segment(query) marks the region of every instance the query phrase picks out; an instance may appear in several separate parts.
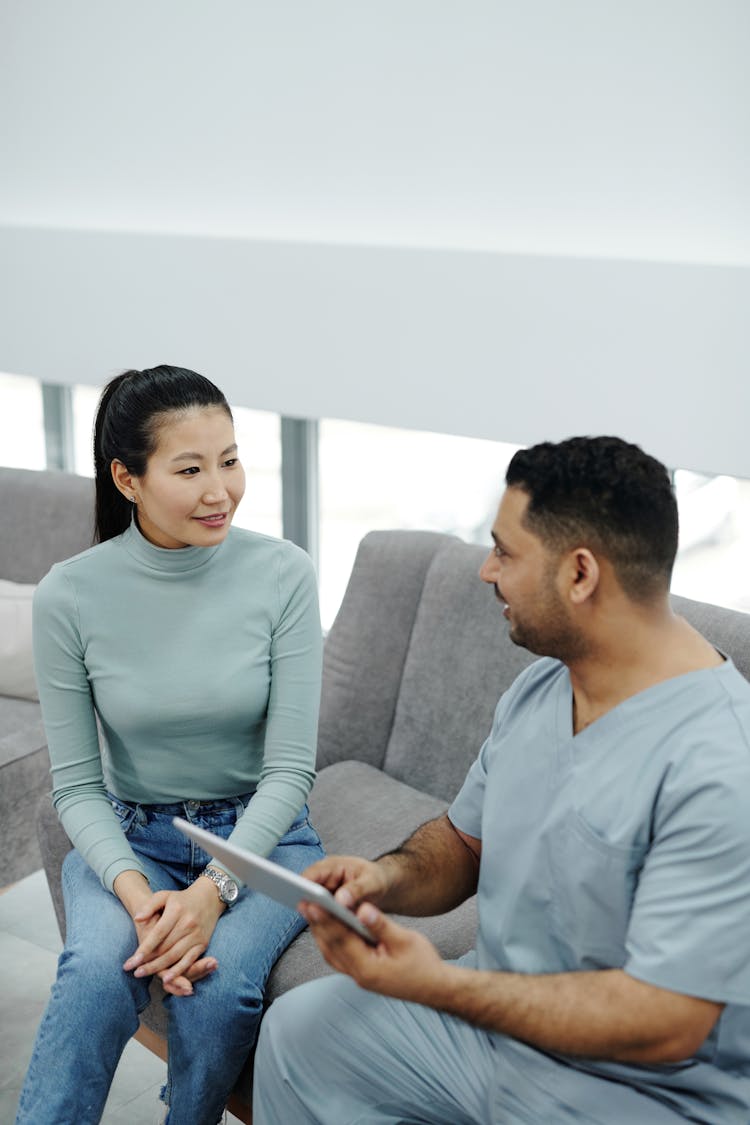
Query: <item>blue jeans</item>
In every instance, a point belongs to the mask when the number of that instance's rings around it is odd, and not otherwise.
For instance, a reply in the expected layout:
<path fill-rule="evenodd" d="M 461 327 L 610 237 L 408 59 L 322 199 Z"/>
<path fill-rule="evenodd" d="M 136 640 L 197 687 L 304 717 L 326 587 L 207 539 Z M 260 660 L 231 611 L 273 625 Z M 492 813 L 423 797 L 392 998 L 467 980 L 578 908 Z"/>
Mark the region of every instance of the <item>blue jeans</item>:
<path fill-rule="evenodd" d="M 62 876 L 68 934 L 47 1008 L 42 1019 L 19 1103 L 16 1125 L 97 1125 L 123 1048 L 138 1028 L 139 1014 L 149 1002 L 149 980 L 123 972 L 122 965 L 138 944 L 132 921 L 119 900 L 107 890 L 75 849 L 65 858 Z M 218 968 L 207 978 L 196 983 L 192 997 L 168 996 L 168 1081 L 162 1096 L 169 1107 L 169 1125 L 214 1125 L 220 1119 L 228 1097 L 255 1042 L 262 1011 L 264 987 L 274 962 L 306 924 L 298 913 L 244 887 L 236 903 L 220 917 L 207 951 L 218 960 Z M 207 802 L 190 801 L 167 805 L 137 805 L 111 799 L 131 846 L 144 864 L 152 890 L 180 890 L 194 882 L 210 857 L 171 825 L 176 814 L 226 839 L 252 794 L 238 798 Z M 324 854 L 305 807 L 268 858 L 297 873 Z"/>

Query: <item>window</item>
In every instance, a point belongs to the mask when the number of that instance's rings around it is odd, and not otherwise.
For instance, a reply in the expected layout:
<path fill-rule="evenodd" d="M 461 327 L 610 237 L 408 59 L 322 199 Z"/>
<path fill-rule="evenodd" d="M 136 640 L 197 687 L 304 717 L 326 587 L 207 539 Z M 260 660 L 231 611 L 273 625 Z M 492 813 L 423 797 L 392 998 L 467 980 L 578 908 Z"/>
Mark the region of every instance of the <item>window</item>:
<path fill-rule="evenodd" d="M 278 414 L 232 406 L 239 452 L 246 474 L 246 492 L 234 521 L 235 525 L 280 538 L 282 532 L 281 469 L 281 434 L 280 419 Z"/>
<path fill-rule="evenodd" d="M 475 543 L 489 544 L 489 531 L 503 486 L 505 469 L 517 446 L 462 437 L 324 419 L 320 425 L 320 571 L 321 611 L 324 627 L 329 628 L 341 602 L 360 539 L 372 528 L 418 528 L 448 532 Z M 671 588 L 676 594 L 750 612 L 750 586 L 747 581 L 747 561 L 750 556 L 750 481 L 727 476 L 708 476 L 677 469 L 674 477 L 680 515 L 680 545 Z M 281 464 L 281 425 L 277 414 L 233 407 L 238 441 L 247 476 L 246 494 L 235 521 L 237 525 L 279 537 L 282 533 Z M 42 388 L 38 378 L 0 372 L 0 465 L 41 470 L 47 465 Z M 74 470 L 81 475 L 93 475 L 92 430 L 100 388 L 76 384 L 72 389 Z"/>
<path fill-rule="evenodd" d="M 679 469 L 674 475 L 680 521 L 680 546 L 673 575 L 672 590 L 675 594 L 740 610 L 750 613 L 750 587 L 748 583 L 748 559 L 750 555 L 750 481 L 727 476 L 706 476 Z"/>
<path fill-rule="evenodd" d="M 39 470 L 46 468 L 46 454 L 41 383 L 36 379 L 26 376 L 0 373 L 0 464 L 9 467 Z"/>
<path fill-rule="evenodd" d="M 484 440 L 324 419 L 320 425 L 320 576 L 321 612 L 324 628 L 329 629 L 342 598 L 360 539 L 371 529 L 413 528 L 448 532 L 468 541 L 489 545 L 489 534 L 503 487 L 505 468 L 518 446 Z"/>
<path fill-rule="evenodd" d="M 102 388 L 88 385 L 74 385 L 72 389 L 73 437 L 73 459 L 74 471 L 80 475 L 94 477 L 93 449 L 93 430 L 95 414 Z"/>

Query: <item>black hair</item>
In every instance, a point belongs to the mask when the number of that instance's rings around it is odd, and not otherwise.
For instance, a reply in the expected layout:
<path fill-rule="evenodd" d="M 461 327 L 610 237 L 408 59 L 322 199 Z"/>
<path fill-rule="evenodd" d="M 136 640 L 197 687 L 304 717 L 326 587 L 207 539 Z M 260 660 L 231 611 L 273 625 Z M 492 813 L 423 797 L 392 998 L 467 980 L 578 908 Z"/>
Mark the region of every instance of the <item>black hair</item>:
<path fill-rule="evenodd" d="M 95 542 L 104 542 L 126 531 L 132 516 L 132 506 L 117 488 L 112 478 L 111 464 L 114 459 L 122 462 L 130 473 L 139 477 L 145 475 L 148 459 L 157 447 L 159 426 L 171 412 L 183 412 L 195 407 L 221 406 L 232 419 L 231 410 L 222 392 L 205 377 L 189 369 L 167 365 L 160 365 L 150 369 L 126 371 L 112 379 L 103 390 L 98 405 L 94 428 L 94 457 L 96 490 L 95 513 Z"/>
<path fill-rule="evenodd" d="M 556 444 L 547 442 L 516 452 L 506 472 L 506 485 L 520 488 L 530 497 L 523 521 L 551 549 L 562 552 L 580 544 L 604 555 L 610 562 L 624 592 L 635 601 L 646 602 L 668 591 L 678 542 L 678 516 L 676 500 L 669 473 L 662 463 L 619 437 L 575 437 Z"/>

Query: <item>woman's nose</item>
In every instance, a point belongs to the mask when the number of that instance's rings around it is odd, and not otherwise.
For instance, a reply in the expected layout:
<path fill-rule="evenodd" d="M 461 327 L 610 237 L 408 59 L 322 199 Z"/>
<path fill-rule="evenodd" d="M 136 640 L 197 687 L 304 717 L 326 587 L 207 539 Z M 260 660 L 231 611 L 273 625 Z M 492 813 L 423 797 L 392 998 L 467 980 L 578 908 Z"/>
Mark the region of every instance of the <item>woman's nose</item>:
<path fill-rule="evenodd" d="M 223 483 L 219 480 L 208 482 L 203 494 L 203 501 L 206 503 L 218 503 L 227 499 L 228 493 Z"/>

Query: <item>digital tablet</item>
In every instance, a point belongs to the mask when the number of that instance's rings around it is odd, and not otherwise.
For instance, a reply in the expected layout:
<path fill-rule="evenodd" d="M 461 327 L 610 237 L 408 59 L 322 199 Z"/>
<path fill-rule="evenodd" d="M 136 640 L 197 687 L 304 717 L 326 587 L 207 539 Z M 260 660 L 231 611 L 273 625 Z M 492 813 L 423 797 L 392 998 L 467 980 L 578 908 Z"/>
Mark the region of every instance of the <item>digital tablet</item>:
<path fill-rule="evenodd" d="M 340 904 L 326 888 L 269 860 L 237 846 L 208 831 L 196 827 L 182 818 L 174 817 L 173 825 L 201 846 L 209 855 L 222 863 L 239 881 L 256 890 L 293 909 L 302 901 L 308 901 L 321 907 L 348 926 L 370 944 L 377 945 L 377 940 L 372 933 L 356 916 L 352 911 Z"/>

